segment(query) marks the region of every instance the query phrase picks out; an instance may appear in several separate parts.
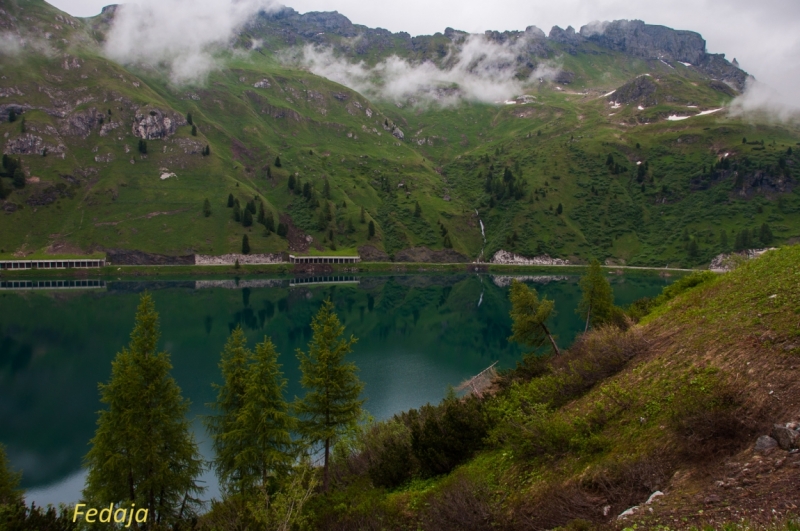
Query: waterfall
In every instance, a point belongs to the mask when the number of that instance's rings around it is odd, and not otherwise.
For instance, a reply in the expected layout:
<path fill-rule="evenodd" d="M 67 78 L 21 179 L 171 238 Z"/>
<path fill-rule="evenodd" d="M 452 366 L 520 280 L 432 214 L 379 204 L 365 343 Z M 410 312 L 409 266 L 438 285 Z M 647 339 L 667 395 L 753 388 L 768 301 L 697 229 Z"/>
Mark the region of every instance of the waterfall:
<path fill-rule="evenodd" d="M 484 292 L 483 294 L 483 290 L 478 301 L 477 307 L 480 307 L 482 303 Z"/>
<path fill-rule="evenodd" d="M 476 208 L 475 212 L 477 217 L 478 215 L 479 219 L 479 222 L 481 230 L 483 241 L 483 245 L 478 260 L 479 262 L 483 258 L 483 254 L 485 247 L 486 242 L 485 229 L 484 225 L 481 219 L 480 219 L 478 210 Z"/>

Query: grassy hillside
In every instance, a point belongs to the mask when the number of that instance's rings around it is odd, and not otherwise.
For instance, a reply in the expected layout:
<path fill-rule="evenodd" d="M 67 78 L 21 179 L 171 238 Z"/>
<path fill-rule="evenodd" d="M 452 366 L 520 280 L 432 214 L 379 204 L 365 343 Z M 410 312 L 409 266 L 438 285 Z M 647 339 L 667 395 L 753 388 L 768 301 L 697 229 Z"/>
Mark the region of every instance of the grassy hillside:
<path fill-rule="evenodd" d="M 800 457 L 777 448 L 766 455 L 753 450 L 757 436 L 768 433 L 773 424 L 796 420 L 799 402 L 797 370 L 800 303 L 800 246 L 772 251 L 725 276 L 698 276 L 669 286 L 650 315 L 626 332 L 607 328 L 584 335 L 566 354 L 556 358 L 532 358 L 495 381 L 495 394 L 481 401 L 448 399 L 439 406 L 423 408 L 370 427 L 338 457 L 335 490 L 314 502 L 313 526 L 318 529 L 588 529 L 604 526 L 611 528 L 684 529 L 692 526 L 730 529 L 797 528 L 788 521 L 797 516 L 796 470 Z M 619 520 L 615 517 L 632 506 L 641 506 L 630 515 Z M 655 491 L 663 492 L 649 506 L 642 505 Z"/>
<path fill-rule="evenodd" d="M 38 0 L 2 1 L 8 16 L 4 29 L 22 37 L 48 36 L 0 58 L 0 130 L 8 156 L 21 161 L 27 185 L 14 187 L 10 169 L 4 169 L 0 254 L 88 252 L 117 247 L 169 254 L 240 252 L 246 234 L 252 252 L 353 252 L 367 244 L 391 256 L 408 247 L 452 248 L 466 259 L 489 258 L 500 248 L 528 255 L 546 254 L 581 261 L 594 257 L 634 265 L 703 265 L 721 251 L 793 241 L 800 236 L 800 200 L 796 184 L 798 131 L 794 126 L 761 125 L 728 116 L 725 109 L 704 115 L 728 104 L 737 91 L 693 67 L 612 52 L 588 41 L 577 49 L 554 41 L 530 59 L 555 61 L 570 79 L 534 84 L 512 104 L 462 103 L 455 107 L 370 100 L 352 90 L 279 61 L 281 50 L 307 41 L 277 35 L 312 35 L 313 24 L 272 17 L 242 32 L 238 51 L 218 53 L 219 68 L 200 86 L 174 86 L 159 69 L 121 66 L 103 57 L 100 45 L 108 28 L 107 16 L 78 20 Z M 369 64 L 394 53 L 414 61 L 438 58 L 458 35 L 405 39 L 402 35 L 368 31 L 377 44 Z M 337 14 L 342 31 L 323 34 L 318 44 L 334 46 L 346 58 L 363 58 L 360 49 L 348 48 L 346 19 Z M 229 193 L 244 207 L 252 199 L 256 211 L 253 225 L 245 227 L 227 206 Z M 285 237 L 269 232 L 257 220 L 259 207 L 288 228 Z M 156 122 L 147 132 L 146 153 L 141 153 L 139 123 Z M 267 39 L 262 47 L 250 51 L 248 42 L 257 37 Z M 736 239 L 746 228 L 750 241 L 737 247 Z M 764 243 L 760 237 L 764 223 L 774 238 Z M 391 134 L 395 125 L 405 133 L 402 141 Z M 211 215 L 203 216 L 204 199 L 209 199 Z M 486 243 L 481 235 L 479 218 L 486 226 Z M 290 191 L 290 177 L 301 185 Z"/>

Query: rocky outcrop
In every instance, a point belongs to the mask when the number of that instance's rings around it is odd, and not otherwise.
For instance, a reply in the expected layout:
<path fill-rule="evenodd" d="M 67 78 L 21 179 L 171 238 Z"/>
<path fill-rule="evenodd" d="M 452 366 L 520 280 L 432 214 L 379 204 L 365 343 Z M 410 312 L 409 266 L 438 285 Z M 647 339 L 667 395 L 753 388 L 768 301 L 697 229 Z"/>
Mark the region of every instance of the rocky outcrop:
<path fill-rule="evenodd" d="M 725 272 L 733 270 L 743 261 L 755 258 L 775 248 L 766 248 L 762 249 L 753 249 L 732 253 L 725 253 L 717 255 L 711 262 L 709 265 L 709 270 L 716 272 Z"/>
<path fill-rule="evenodd" d="M 614 102 L 626 104 L 635 102 L 645 106 L 653 106 L 658 104 L 658 99 L 656 93 L 659 87 L 650 76 L 642 75 L 629 82 L 615 90 L 613 94 L 609 95 L 607 99 Z"/>
<path fill-rule="evenodd" d="M 694 64 L 699 62 L 705 57 L 706 43 L 700 34 L 691 31 L 675 30 L 661 25 L 649 25 L 640 20 L 619 20 L 608 23 L 592 24 L 581 27 L 580 35 L 593 42 L 605 48 L 643 58 L 656 58 L 671 61 L 680 61 Z"/>
<path fill-rule="evenodd" d="M 467 257 L 451 249 L 433 250 L 423 247 L 416 247 L 402 250 L 396 253 L 394 258 L 395 262 L 439 263 L 464 263 L 470 261 Z"/>
<path fill-rule="evenodd" d="M 570 261 L 557 258 L 552 258 L 547 254 L 531 258 L 526 257 L 502 250 L 498 250 L 493 256 L 490 263 L 506 265 L 569 265 Z"/>
<path fill-rule="evenodd" d="M 185 125 L 186 123 L 185 119 L 180 116 L 173 114 L 169 117 L 159 109 L 152 109 L 150 110 L 141 110 L 136 113 L 132 129 L 134 136 L 147 140 L 160 139 L 164 139 L 174 134 L 178 126 Z"/>
<path fill-rule="evenodd" d="M 392 135 L 397 138 L 397 139 L 402 140 L 404 139 L 404 135 L 403 131 L 399 128 L 395 126 L 392 130 Z"/>
<path fill-rule="evenodd" d="M 135 250 L 111 249 L 106 251 L 107 259 L 112 265 L 193 265 L 195 262 L 195 255 L 172 256 L 142 252 Z"/>
<path fill-rule="evenodd" d="M 61 134 L 69 136 L 78 136 L 86 138 L 96 126 L 104 122 L 105 116 L 102 112 L 98 112 L 96 108 L 76 113 L 68 116 L 60 126 L 60 130 Z"/>
<path fill-rule="evenodd" d="M 240 254 L 228 254 L 216 256 L 206 255 L 194 255 L 194 265 L 235 265 L 237 259 L 240 265 L 249 264 L 262 264 L 285 263 L 286 261 L 281 253 L 275 253 L 273 254 L 250 254 L 246 255 Z"/>
<path fill-rule="evenodd" d="M 576 33 L 575 29 L 571 26 L 568 26 L 566 30 L 562 29 L 558 25 L 551 28 L 548 38 L 553 41 L 564 44 L 570 44 L 572 45 L 581 43 L 584 39 L 583 35 Z"/>
<path fill-rule="evenodd" d="M 358 248 L 358 253 L 360 257 L 363 262 L 387 262 L 391 260 L 388 254 L 370 245 L 365 245 Z"/>
<path fill-rule="evenodd" d="M 60 143 L 58 145 L 47 143 L 42 137 L 27 133 L 8 140 L 4 150 L 4 154 L 23 154 L 54 155 L 63 157 L 66 152 L 66 146 Z"/>

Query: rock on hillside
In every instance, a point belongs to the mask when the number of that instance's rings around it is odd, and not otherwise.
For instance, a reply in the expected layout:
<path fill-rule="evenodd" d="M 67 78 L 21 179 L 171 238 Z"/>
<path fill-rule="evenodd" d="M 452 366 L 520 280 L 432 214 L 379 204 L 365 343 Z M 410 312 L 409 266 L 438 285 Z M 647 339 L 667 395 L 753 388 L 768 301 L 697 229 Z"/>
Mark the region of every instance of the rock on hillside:
<path fill-rule="evenodd" d="M 186 120 L 179 115 L 171 112 L 170 116 L 158 109 L 153 110 L 141 110 L 136 113 L 132 127 L 132 131 L 135 136 L 146 140 L 157 139 L 164 139 L 174 134 L 178 126 L 186 125 Z"/>

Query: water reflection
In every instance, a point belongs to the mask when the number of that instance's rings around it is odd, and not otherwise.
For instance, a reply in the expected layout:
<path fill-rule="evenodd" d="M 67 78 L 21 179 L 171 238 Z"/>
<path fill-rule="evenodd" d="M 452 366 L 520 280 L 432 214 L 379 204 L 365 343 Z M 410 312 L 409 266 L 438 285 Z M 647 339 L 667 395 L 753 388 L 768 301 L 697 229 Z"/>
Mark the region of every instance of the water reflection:
<path fill-rule="evenodd" d="M 192 403 L 191 414 L 195 419 L 207 413 L 206 404 L 214 399 L 211 382 L 219 382 L 218 357 L 230 331 L 241 324 L 251 345 L 269 335 L 279 351 L 289 385 L 288 399 L 301 393 L 295 349 L 304 348 L 311 337 L 310 322 L 323 300 L 330 297 L 348 333 L 360 338 L 352 355 L 365 385 L 366 407 L 375 418 L 387 418 L 396 412 L 442 399 L 448 385 L 456 385 L 498 360 L 500 368 L 514 365 L 521 350 L 506 339 L 511 334 L 507 290 L 512 277 L 466 274 L 441 275 L 337 276 L 301 279 L 260 278 L 207 280 L 111 281 L 78 289 L 35 289 L 23 286 L 0 291 L 0 442 L 6 445 L 13 467 L 23 470 L 23 486 L 30 490 L 28 501 L 76 501 L 82 488 L 81 461 L 95 430 L 96 413 L 100 406 L 97 384 L 108 380 L 111 360 L 128 341 L 140 292 L 151 290 L 161 319 L 161 347 L 171 353 L 174 377 Z M 535 285 L 540 292 L 557 301 L 551 327 L 561 347 L 568 346 L 583 325 L 574 311 L 581 294 L 575 276 L 529 276 L 522 279 Z M 656 295 L 669 281 L 653 277 L 614 277 L 612 282 L 618 304 L 627 304 L 640 297 Z M 197 438 L 209 458 L 210 453 L 205 434 L 195 421 Z"/>

